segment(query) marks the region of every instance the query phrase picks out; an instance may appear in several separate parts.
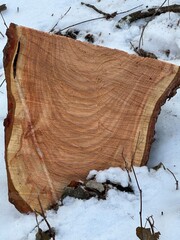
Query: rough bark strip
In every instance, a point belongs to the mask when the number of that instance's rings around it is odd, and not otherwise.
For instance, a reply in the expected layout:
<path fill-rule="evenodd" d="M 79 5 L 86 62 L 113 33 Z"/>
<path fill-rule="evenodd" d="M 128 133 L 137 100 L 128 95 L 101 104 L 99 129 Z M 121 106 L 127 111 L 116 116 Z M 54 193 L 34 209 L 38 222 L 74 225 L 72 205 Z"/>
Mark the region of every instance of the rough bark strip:
<path fill-rule="evenodd" d="M 142 10 L 135 12 L 132 13 L 126 16 L 119 20 L 116 26 L 117 28 L 121 28 L 124 24 L 131 24 L 133 22 L 143 18 L 152 17 L 153 15 L 157 16 L 164 13 L 169 12 L 180 13 L 180 5 L 175 4 L 173 5 L 166 6 L 159 8 L 160 7 L 150 8 L 146 10 Z"/>
<path fill-rule="evenodd" d="M 175 89 L 180 86 L 180 71 L 178 66 L 170 64 L 153 59 L 143 58 L 120 51 L 96 46 L 61 36 L 52 35 L 12 24 L 7 32 L 8 42 L 4 51 L 4 66 L 7 83 L 8 99 L 8 115 L 5 121 L 5 153 L 8 176 L 9 192 L 10 201 L 22 212 L 39 211 L 38 195 L 41 200 L 43 209 L 47 209 L 59 199 L 63 188 L 72 180 L 84 179 L 91 169 L 103 169 L 113 166 L 124 167 L 124 157 L 130 168 L 133 155 L 133 164 L 138 166 L 146 164 L 154 134 L 155 123 L 159 113 L 161 105 L 173 94 Z"/>

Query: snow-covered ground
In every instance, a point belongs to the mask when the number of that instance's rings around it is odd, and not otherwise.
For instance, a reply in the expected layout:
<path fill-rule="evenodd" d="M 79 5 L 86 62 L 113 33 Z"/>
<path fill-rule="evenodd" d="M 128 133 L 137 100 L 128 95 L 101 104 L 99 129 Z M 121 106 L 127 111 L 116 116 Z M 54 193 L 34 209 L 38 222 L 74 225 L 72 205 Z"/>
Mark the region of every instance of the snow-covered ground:
<path fill-rule="evenodd" d="M 176 190 L 175 180 L 170 172 L 161 168 L 157 171 L 150 168 L 161 162 L 174 173 L 178 180 L 180 177 L 180 163 L 179 159 L 180 153 L 180 90 L 177 95 L 164 105 L 156 125 L 156 140 L 152 147 L 150 159 L 147 167 L 135 168 L 137 176 L 143 195 L 143 226 L 146 222 L 146 218 L 153 215 L 155 230 L 161 233 L 160 240 L 180 240 L 180 190 Z M 136 236 L 136 228 L 140 226 L 139 219 L 139 210 L 140 196 L 134 176 L 131 172 L 132 186 L 135 194 L 118 191 L 114 189 L 109 190 L 106 200 L 98 200 L 94 198 L 86 201 L 69 198 L 64 199 L 64 205 L 60 207 L 57 213 L 50 211 L 47 214 L 51 226 L 56 228 L 56 240 L 88 240 L 92 239 L 97 240 L 123 240 L 138 239 Z M 8 10 L 2 13 L 7 24 L 11 22 L 44 31 L 48 32 L 71 6 L 71 8 L 67 15 L 59 21 L 56 30 L 61 29 L 78 22 L 102 16 L 93 10 L 81 4 L 81 0 L 20 0 L 6 0 L 0 4 L 6 3 Z M 0 87 L 0 157 L 0 239 L 9 240 L 35 239 L 35 234 L 37 230 L 31 231 L 36 224 L 35 217 L 33 214 L 27 215 L 20 214 L 8 201 L 6 173 L 4 158 L 4 135 L 3 120 L 6 116 L 7 112 L 6 95 L 6 86 L 5 83 Z M 157 55 L 159 59 L 171 62 L 180 65 L 180 14 L 171 13 L 170 15 L 167 13 L 156 17 L 149 23 L 144 33 L 143 41 L 144 43 L 143 48 Z M 137 47 L 143 24 L 145 24 L 144 20 L 140 20 L 131 24 L 131 26 L 124 26 L 121 30 L 115 27 L 119 19 L 127 14 L 120 14 L 110 20 L 103 19 L 81 24 L 74 28 L 80 31 L 77 39 L 84 41 L 87 33 L 93 34 L 95 40 L 94 44 L 120 49 L 132 53 L 130 41 Z M 115 11 L 122 12 L 142 4 L 138 9 L 145 9 L 146 7 L 159 6 L 164 2 L 161 0 L 151 0 L 147 1 L 139 0 L 90 0 L 85 2 L 93 4 L 105 12 L 111 13 Z M 127 173 L 117 168 L 110 168 L 109 170 L 101 171 L 96 176 L 97 181 L 102 182 L 108 179 L 116 183 L 122 183 L 125 187 L 128 183 Z M 2 58 L 4 57 L 2 51 L 6 43 L 7 38 L 0 35 L 0 84 L 4 78 Z M 0 18 L 0 30 L 4 35 L 6 30 L 2 20 Z M 165 4 L 180 4 L 180 0 L 174 1 L 170 0 Z M 42 223 L 40 228 L 47 229 L 46 225 Z"/>

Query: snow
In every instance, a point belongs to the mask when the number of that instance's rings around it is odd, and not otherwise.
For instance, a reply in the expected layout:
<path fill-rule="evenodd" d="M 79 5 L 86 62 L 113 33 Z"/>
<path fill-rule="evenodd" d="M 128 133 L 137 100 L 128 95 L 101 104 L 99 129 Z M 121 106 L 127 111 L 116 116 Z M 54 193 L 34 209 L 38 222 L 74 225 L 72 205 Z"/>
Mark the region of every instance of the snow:
<path fill-rule="evenodd" d="M 155 223 L 156 230 L 161 232 L 160 240 L 165 240 L 169 239 L 176 240 L 180 240 L 180 205 L 179 201 L 180 197 L 180 191 L 176 189 L 175 180 L 171 173 L 162 167 L 157 172 L 151 168 L 161 162 L 174 173 L 177 179 L 180 179 L 180 163 L 179 159 L 180 153 L 180 90 L 177 95 L 164 105 L 156 125 L 156 141 L 153 143 L 149 162 L 147 167 L 134 168 L 142 191 L 143 205 L 143 226 L 146 222 L 146 218 L 153 215 Z M 47 217 L 52 227 L 56 228 L 56 240 L 88 240 L 92 239 L 96 240 L 115 240 L 119 239 L 123 240 L 136 239 L 136 228 L 140 225 L 139 216 L 140 194 L 133 173 L 129 172 L 132 180 L 131 185 L 135 193 L 120 192 L 113 188 L 109 190 L 106 200 L 98 200 L 94 198 L 85 201 L 71 198 L 66 198 L 57 213 L 52 210 L 47 212 Z M 11 22 L 44 31 L 49 32 L 50 30 L 69 8 L 71 8 L 67 15 L 59 21 L 56 29 L 63 28 L 75 23 L 102 16 L 94 11 L 81 4 L 81 1 L 67 0 L 30 0 L 22 1 L 14 0 L 4 0 L 8 8 L 3 14 L 7 24 Z M 31 230 L 37 225 L 33 214 L 25 215 L 18 212 L 13 205 L 8 202 L 7 182 L 4 155 L 4 135 L 3 120 L 6 116 L 7 112 L 6 87 L 5 82 L 0 88 L 0 104 L 1 108 L 0 115 L 0 157 L 1 155 L 0 166 L 1 170 L 0 175 L 0 224 L 1 228 L 0 233 L 0 239 L 7 240 L 13 239 L 16 240 L 34 240 L 37 229 Z M 167 13 L 156 17 L 149 23 L 144 33 L 143 42 L 143 48 L 157 55 L 159 59 L 180 65 L 180 35 L 179 14 L 171 13 L 170 15 Z M 87 33 L 93 34 L 95 38 L 94 44 L 120 49 L 130 53 L 134 53 L 129 41 L 131 41 L 135 47 L 138 44 L 144 20 L 138 20 L 137 22 L 124 26 L 121 30 L 115 27 L 117 23 L 125 14 L 121 14 L 110 20 L 102 19 L 79 25 L 73 28 L 80 30 L 78 39 L 82 41 Z M 144 5 L 144 0 L 90 0 L 86 2 L 95 5 L 104 11 L 111 13 L 115 11 L 122 12 L 142 4 L 137 10 L 146 9 L 146 4 L 149 7 L 162 5 L 163 0 L 148 0 Z M 111 168 L 106 170 L 97 172 L 95 169 L 90 172 L 88 178 L 94 176 L 98 182 L 104 182 L 107 180 L 126 186 L 130 183 L 127 172 L 117 168 Z M 2 61 L 3 55 L 2 51 L 6 43 L 7 39 L 0 36 L 0 84 L 4 78 Z M 6 30 L 2 20 L 0 20 L 0 30 L 4 35 Z M 175 1 L 169 0 L 170 4 L 180 4 L 180 1 Z M 48 229 L 44 222 L 40 225 L 42 229 Z M 171 51 L 167 57 L 167 50 Z"/>

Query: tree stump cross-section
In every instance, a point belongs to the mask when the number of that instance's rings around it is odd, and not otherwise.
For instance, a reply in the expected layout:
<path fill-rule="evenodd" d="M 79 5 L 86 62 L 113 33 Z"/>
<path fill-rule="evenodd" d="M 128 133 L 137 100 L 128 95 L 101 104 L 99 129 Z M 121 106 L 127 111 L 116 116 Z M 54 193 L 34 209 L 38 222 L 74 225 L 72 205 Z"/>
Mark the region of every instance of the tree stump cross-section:
<path fill-rule="evenodd" d="M 5 121 L 5 154 L 8 177 L 9 193 L 10 200 L 20 212 L 40 211 L 38 197 L 45 210 L 57 202 L 61 195 L 63 188 L 72 180 L 84 179 L 90 170 L 95 169 L 99 170 L 111 167 L 125 167 L 125 160 L 129 169 L 132 164 L 138 166 L 145 165 L 148 159 L 150 148 L 154 134 L 155 123 L 162 105 L 174 92 L 180 86 L 180 71 L 178 66 L 152 59 L 130 55 L 125 52 L 92 45 L 61 36 L 54 35 L 11 24 L 7 31 L 8 41 L 4 51 L 4 65 L 7 84 L 8 102 L 8 115 Z"/>

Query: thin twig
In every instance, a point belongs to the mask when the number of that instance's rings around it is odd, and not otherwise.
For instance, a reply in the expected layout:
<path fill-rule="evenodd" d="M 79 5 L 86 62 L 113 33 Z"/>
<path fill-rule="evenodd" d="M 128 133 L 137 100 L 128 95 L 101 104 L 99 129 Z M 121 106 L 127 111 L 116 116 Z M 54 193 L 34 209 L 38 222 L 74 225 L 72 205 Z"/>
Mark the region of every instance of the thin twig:
<path fill-rule="evenodd" d="M 41 209 L 41 213 L 38 212 L 44 219 L 50 231 L 51 231 L 51 227 L 48 221 L 47 222 L 47 218 L 44 212 L 40 199 L 39 195 L 38 197 L 38 201 Z"/>
<path fill-rule="evenodd" d="M 69 9 L 65 12 L 63 16 L 60 17 L 56 23 L 49 32 L 50 32 L 50 33 L 54 31 L 55 27 L 58 25 L 59 21 L 63 19 L 68 13 L 70 11 L 71 7 L 69 7 Z"/>
<path fill-rule="evenodd" d="M 117 17 L 117 11 L 112 13 L 112 14 L 107 13 L 102 11 L 103 10 L 100 10 L 96 7 L 93 5 L 82 2 L 81 1 L 81 5 L 84 5 L 90 8 L 91 8 L 100 14 L 105 15 L 103 16 L 107 19 L 114 18 L 116 15 Z"/>
<path fill-rule="evenodd" d="M 168 168 L 167 167 L 167 171 L 169 171 L 171 173 L 175 180 L 176 184 L 176 190 L 180 189 L 179 188 L 178 180 L 177 179 L 174 173 Z"/>
<path fill-rule="evenodd" d="M 142 233 L 143 226 L 142 213 L 143 209 L 142 198 L 142 190 L 139 183 L 135 170 L 133 166 L 133 164 L 135 156 L 139 143 L 140 136 L 140 132 L 139 131 L 137 142 L 135 148 L 135 150 L 132 157 L 132 163 L 131 167 L 133 172 L 133 174 L 135 178 L 136 183 L 140 194 L 140 207 L 139 212 L 140 220 L 141 234 L 142 240 L 143 240 L 143 231 Z"/>
<path fill-rule="evenodd" d="M 99 18 L 95 18 L 82 21 L 68 26 L 62 29 L 61 29 L 56 33 L 59 33 L 72 27 L 82 24 L 89 22 L 98 20 L 106 18 L 107 17 L 97 17 Z M 144 5 L 142 4 L 140 5 L 138 5 L 138 6 L 128 10 L 121 12 L 117 13 L 117 15 L 123 14 L 129 12 L 138 8 Z"/>
<path fill-rule="evenodd" d="M 41 213 L 39 213 L 43 218 L 47 225 L 49 229 L 49 232 L 53 240 L 55 240 L 55 233 L 54 228 L 51 227 L 44 212 L 40 199 L 39 195 L 38 198 L 38 199 L 41 210 Z"/>
<path fill-rule="evenodd" d="M 45 219 L 41 219 L 35 227 L 31 230 L 27 236 L 31 233 L 37 228 L 38 228 L 38 224 L 39 226 L 44 220 Z M 37 215 L 37 212 L 36 213 Z"/>
<path fill-rule="evenodd" d="M 142 57 L 146 57 L 150 58 L 157 59 L 157 56 L 153 53 L 146 51 L 141 48 L 140 49 L 137 47 L 136 47 L 130 42 L 131 45 L 133 49 L 138 55 Z"/>
<path fill-rule="evenodd" d="M 3 83 L 4 85 L 5 80 L 5 79 L 1 82 L 0 87 L 2 87 Z"/>
<path fill-rule="evenodd" d="M 35 211 L 34 210 L 36 222 L 37 223 L 38 233 L 40 231 L 39 222 L 38 221 L 37 212 Z"/>
<path fill-rule="evenodd" d="M 5 37 L 3 33 L 0 31 L 0 35 L 4 38 Z"/>
<path fill-rule="evenodd" d="M 2 12 L 0 12 L 3 22 L 6 28 L 8 29 L 8 27 L 2 14 Z"/>
<path fill-rule="evenodd" d="M 151 216 L 147 218 L 147 220 L 149 224 L 153 235 L 155 234 L 154 229 L 154 221 L 153 216 Z M 152 222 L 151 223 L 151 221 L 152 221 Z"/>
<path fill-rule="evenodd" d="M 136 182 L 140 195 L 140 211 L 139 209 L 140 223 L 141 230 L 142 240 L 143 238 L 143 234 L 142 230 L 143 228 L 142 213 L 143 208 L 142 199 L 142 189 L 141 189 L 139 184 L 138 179 L 133 166 L 132 165 L 132 169 Z"/>
<path fill-rule="evenodd" d="M 162 13 L 163 13 L 163 8 L 162 10 L 163 5 L 168 1 L 166 0 L 161 4 L 161 6 L 156 9 L 155 9 L 154 13 L 151 17 L 149 21 L 146 21 L 148 22 L 144 25 L 146 26 L 143 26 L 139 41 L 139 50 L 141 47 L 141 42 L 143 46 L 143 36 L 145 29 L 149 23 L 154 17 L 154 16 L 158 14 L 158 15 Z M 164 11 L 166 8 L 166 11 L 169 11 L 169 7 L 167 8 L 168 7 L 164 7 Z M 161 11 L 158 10 L 162 9 L 161 10 Z"/>
<path fill-rule="evenodd" d="M 128 175 L 129 181 L 129 182 L 133 182 L 132 181 L 128 168 L 128 165 L 125 158 L 124 153 L 124 149 L 123 147 L 122 153 L 122 157 L 124 161 L 125 165 L 125 168 Z"/>
<path fill-rule="evenodd" d="M 168 6 L 169 8 L 170 4 L 169 0 L 168 1 Z M 169 20 L 170 18 L 170 10 L 169 12 Z"/>

